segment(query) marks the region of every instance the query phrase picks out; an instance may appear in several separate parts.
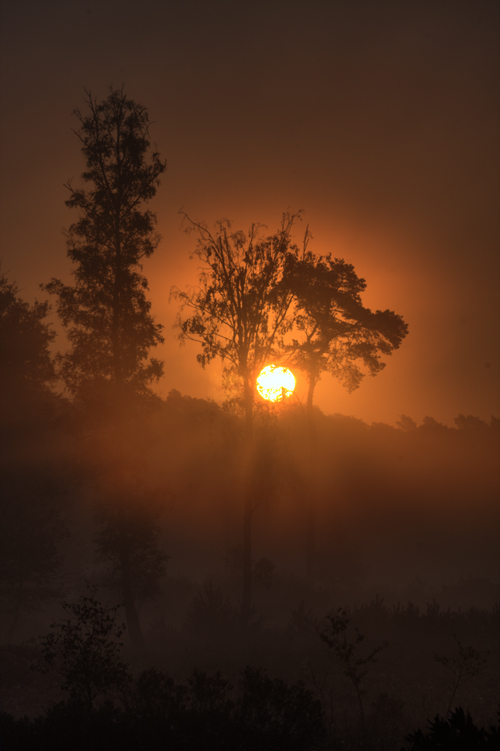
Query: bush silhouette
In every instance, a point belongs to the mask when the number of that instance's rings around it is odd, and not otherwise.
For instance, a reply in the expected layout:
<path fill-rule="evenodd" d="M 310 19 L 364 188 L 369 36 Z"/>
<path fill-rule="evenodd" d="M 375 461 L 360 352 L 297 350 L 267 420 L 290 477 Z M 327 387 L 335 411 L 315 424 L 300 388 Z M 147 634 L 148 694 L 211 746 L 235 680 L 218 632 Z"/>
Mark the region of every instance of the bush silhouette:
<path fill-rule="evenodd" d="M 500 746 L 500 727 L 493 727 L 488 731 L 478 728 L 473 722 L 469 713 L 459 706 L 451 714 L 449 720 L 437 716 L 429 724 L 429 731 L 425 734 L 420 729 L 405 737 L 409 744 L 401 751 L 429 751 L 433 750 L 452 751 L 497 751 Z"/>
<path fill-rule="evenodd" d="M 323 715 L 320 702 L 315 699 L 309 690 L 300 682 L 290 685 L 279 679 L 271 679 L 261 670 L 248 667 L 242 673 L 237 711 L 238 723 L 245 728 L 245 738 L 255 743 L 255 747 L 268 748 L 275 750 L 282 749 L 302 751 L 315 739 L 323 735 Z"/>

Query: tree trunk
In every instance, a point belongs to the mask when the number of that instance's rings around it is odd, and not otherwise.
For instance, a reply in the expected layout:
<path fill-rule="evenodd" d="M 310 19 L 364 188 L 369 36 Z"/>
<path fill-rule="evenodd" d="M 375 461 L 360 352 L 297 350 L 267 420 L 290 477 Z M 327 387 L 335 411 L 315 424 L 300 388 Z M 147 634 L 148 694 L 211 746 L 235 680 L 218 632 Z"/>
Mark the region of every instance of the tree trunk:
<path fill-rule="evenodd" d="M 316 575 L 316 499 L 313 493 L 312 483 L 309 479 L 308 488 L 307 513 L 306 526 L 306 581 L 309 586 L 314 586 Z"/>
<path fill-rule="evenodd" d="M 137 652 L 141 651 L 144 647 L 144 638 L 140 624 L 139 617 L 135 605 L 133 594 L 130 558 L 130 553 L 129 540 L 126 528 L 126 519 L 122 518 L 120 521 L 120 571 L 122 594 L 127 627 L 133 649 Z"/>
<path fill-rule="evenodd" d="M 314 373 L 310 372 L 306 411 L 308 443 L 307 452 L 307 476 L 306 541 L 306 569 L 305 574 L 308 585 L 312 587 L 315 583 L 316 571 L 316 537 L 317 515 L 317 445 L 313 406 L 313 397 L 317 379 Z"/>
<path fill-rule="evenodd" d="M 245 436 L 244 459 L 244 486 L 243 490 L 244 496 L 243 525 L 243 577 L 242 610 L 243 619 L 247 620 L 250 616 L 252 605 L 252 532 L 253 510 L 252 482 L 253 460 L 253 395 L 252 384 L 249 378 L 245 378 L 244 388 L 245 404 Z"/>
<path fill-rule="evenodd" d="M 250 616 L 252 605 L 252 519 L 253 515 L 252 498 L 247 482 L 245 482 L 245 490 L 243 524 L 243 582 L 242 605 L 242 613 L 244 620 L 248 620 Z"/>

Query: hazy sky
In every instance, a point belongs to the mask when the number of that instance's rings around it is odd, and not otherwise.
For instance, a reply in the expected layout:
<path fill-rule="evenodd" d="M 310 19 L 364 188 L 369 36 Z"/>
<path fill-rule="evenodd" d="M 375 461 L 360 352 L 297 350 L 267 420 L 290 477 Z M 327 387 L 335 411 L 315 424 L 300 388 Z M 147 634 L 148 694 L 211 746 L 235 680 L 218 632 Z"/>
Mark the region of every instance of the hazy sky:
<path fill-rule="evenodd" d="M 177 305 L 168 301 L 170 287 L 196 281 L 196 263 L 188 258 L 194 240 L 182 232 L 179 208 L 209 223 L 226 216 L 243 230 L 256 220 L 275 230 L 285 209 L 303 209 L 313 235 L 312 250 L 344 258 L 368 281 L 364 302 L 374 309 L 392 309 L 409 323 L 410 334 L 377 378 L 367 378 L 351 396 L 326 375 L 318 387 L 317 404 L 327 412 L 342 412 L 367 420 L 394 423 L 403 412 L 420 421 L 426 414 L 450 424 L 459 413 L 500 417 L 500 54 L 500 5 L 490 0 L 366 1 L 357 0 L 236 2 L 175 0 L 3 0 L 1 34 L 1 266 L 18 284 L 25 299 L 44 298 L 37 286 L 54 276 L 68 279 L 71 266 L 67 259 L 63 231 L 76 217 L 64 204 L 68 177 L 79 178 L 83 165 L 71 110 L 83 106 L 84 86 L 103 99 L 112 83 L 146 106 L 154 123 L 150 134 L 169 164 L 154 205 L 163 242 L 145 268 L 157 321 L 164 324 L 166 343 L 157 354 L 165 360 L 164 395 L 173 387 L 189 395 L 220 398 L 220 372 L 216 365 L 204 372 L 195 361 L 196 346 L 179 349 L 172 326 Z"/>

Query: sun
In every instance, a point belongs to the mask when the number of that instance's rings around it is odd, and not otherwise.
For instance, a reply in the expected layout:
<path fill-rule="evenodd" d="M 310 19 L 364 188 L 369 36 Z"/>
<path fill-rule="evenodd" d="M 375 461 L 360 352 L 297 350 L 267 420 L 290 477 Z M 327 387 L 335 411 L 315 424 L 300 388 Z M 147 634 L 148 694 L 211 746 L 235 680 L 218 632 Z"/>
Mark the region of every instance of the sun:
<path fill-rule="evenodd" d="M 295 378 L 292 372 L 287 368 L 272 364 L 263 368 L 257 378 L 257 390 L 264 399 L 274 402 L 279 401 L 291 395 L 295 387 Z"/>

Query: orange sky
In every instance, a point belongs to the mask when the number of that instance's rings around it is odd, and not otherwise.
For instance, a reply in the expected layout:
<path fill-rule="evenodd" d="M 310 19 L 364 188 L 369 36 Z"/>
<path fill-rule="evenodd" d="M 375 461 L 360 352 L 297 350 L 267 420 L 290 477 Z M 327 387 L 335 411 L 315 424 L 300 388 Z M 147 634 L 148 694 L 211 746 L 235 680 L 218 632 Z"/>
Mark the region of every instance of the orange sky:
<path fill-rule="evenodd" d="M 411 333 L 377 378 L 367 378 L 352 396 L 325 375 L 317 390 L 317 403 L 322 409 L 393 424 L 403 412 L 420 421 L 426 414 L 450 425 L 459 413 L 500 417 L 500 252 L 500 138 L 499 8 L 496 2 L 335 2 L 276 0 L 271 3 L 123 1 L 4 0 L 2 5 L 1 124 L 1 267 L 17 282 L 25 299 L 44 298 L 36 285 L 69 273 L 62 230 L 75 219 L 65 205 L 64 182 L 83 171 L 71 110 L 83 105 L 83 87 L 104 98 L 109 84 L 119 85 L 150 110 L 153 138 L 169 165 L 154 204 L 163 241 L 146 267 L 156 319 L 165 325 L 166 343 L 158 354 L 165 362 L 164 395 L 173 387 L 192 396 L 221 397 L 218 365 L 204 371 L 196 364 L 194 345 L 179 349 L 172 326 L 177 307 L 168 303 L 170 286 L 196 282 L 196 263 L 188 261 L 194 238 L 182 234 L 179 208 L 209 223 L 228 216 L 243 230 L 256 220 L 274 230 L 284 209 L 303 209 L 313 235 L 311 250 L 345 258 L 368 283 L 364 304 L 402 314 Z"/>

